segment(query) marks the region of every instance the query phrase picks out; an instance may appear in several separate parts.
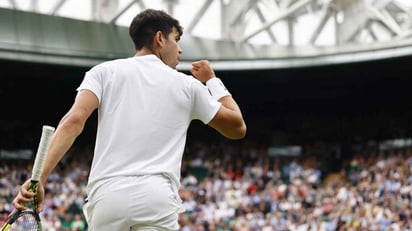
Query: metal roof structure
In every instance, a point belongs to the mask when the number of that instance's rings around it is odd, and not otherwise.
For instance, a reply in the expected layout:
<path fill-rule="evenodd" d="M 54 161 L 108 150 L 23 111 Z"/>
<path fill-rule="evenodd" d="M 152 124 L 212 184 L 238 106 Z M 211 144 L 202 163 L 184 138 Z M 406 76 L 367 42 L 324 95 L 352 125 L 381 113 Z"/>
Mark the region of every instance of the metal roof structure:
<path fill-rule="evenodd" d="M 412 55 L 412 1 L 408 0 L 4 0 L 0 2 L 0 7 L 16 10 L 98 23 L 126 27 L 137 12 L 147 8 L 163 9 L 179 20 L 185 29 L 182 40 L 185 57 L 180 67 L 184 70 L 188 68 L 192 59 L 203 57 L 215 60 L 215 69 L 259 69 L 319 65 L 380 59 Z"/>

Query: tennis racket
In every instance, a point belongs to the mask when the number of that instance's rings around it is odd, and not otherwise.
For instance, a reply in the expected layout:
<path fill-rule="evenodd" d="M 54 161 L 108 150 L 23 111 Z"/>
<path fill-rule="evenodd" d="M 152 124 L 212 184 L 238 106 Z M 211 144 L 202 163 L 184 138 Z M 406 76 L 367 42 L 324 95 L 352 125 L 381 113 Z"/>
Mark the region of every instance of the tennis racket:
<path fill-rule="evenodd" d="M 15 231 L 19 230 L 30 231 L 41 231 L 41 221 L 39 216 L 36 211 L 37 203 L 37 194 L 39 183 L 41 173 L 51 138 L 56 128 L 50 126 L 44 125 L 42 129 L 41 137 L 34 163 L 32 171 L 31 181 L 29 186 L 28 191 L 33 192 L 35 195 L 33 200 L 31 204 L 31 208 L 26 210 L 17 210 L 11 214 L 9 218 L 3 226 L 2 225 L 1 231 Z"/>

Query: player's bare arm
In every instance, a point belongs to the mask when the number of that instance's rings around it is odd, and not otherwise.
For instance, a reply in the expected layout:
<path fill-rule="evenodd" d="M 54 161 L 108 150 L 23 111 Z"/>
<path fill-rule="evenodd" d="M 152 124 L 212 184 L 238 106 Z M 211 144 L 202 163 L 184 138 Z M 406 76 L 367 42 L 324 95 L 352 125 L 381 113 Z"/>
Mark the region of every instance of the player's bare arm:
<path fill-rule="evenodd" d="M 218 97 L 218 101 L 222 103 L 222 106 L 214 117 L 209 123 L 208 125 L 212 127 L 220 133 L 226 137 L 232 139 L 241 139 L 245 137 L 246 133 L 246 126 L 240 109 L 236 102 L 229 93 L 225 94 L 223 91 L 222 97 Z M 210 64 L 207 60 L 201 60 L 192 63 L 192 67 L 191 72 L 197 79 L 203 83 L 206 83 L 210 80 L 214 82 L 215 74 Z M 222 87 L 225 88 L 223 84 L 222 82 Z M 226 88 L 222 90 L 227 91 Z M 219 82 L 219 80 L 215 82 Z"/>
<path fill-rule="evenodd" d="M 220 133 L 226 137 L 232 139 L 241 139 L 245 137 L 246 133 L 246 125 L 240 110 L 236 103 L 231 96 L 225 96 L 218 101 L 222 103 L 222 106 L 211 121 L 207 124 L 212 127 Z"/>
<path fill-rule="evenodd" d="M 44 191 L 43 186 L 47 180 L 47 178 L 54 168 L 71 146 L 75 140 L 82 131 L 87 120 L 98 105 L 98 99 L 91 91 L 83 90 L 79 94 L 71 108 L 65 116 L 61 120 L 52 138 L 46 160 L 43 167 L 43 171 L 39 182 L 38 203 L 37 207 L 39 213 L 42 209 L 42 204 L 44 196 Z M 13 201 L 13 206 L 17 209 L 24 209 L 26 203 L 32 201 L 34 195 L 27 190 L 30 180 L 27 180 L 21 187 L 18 194 Z"/>
<path fill-rule="evenodd" d="M 71 108 L 61 120 L 58 125 L 50 145 L 49 151 L 46 162 L 44 165 L 43 173 L 41 177 L 41 182 L 44 183 L 46 182 L 48 176 L 63 156 L 69 149 L 72 145 L 75 140 L 81 133 L 87 120 L 93 112 L 98 106 L 98 100 L 95 94 L 88 90 L 82 90 L 76 98 L 74 103 Z"/>

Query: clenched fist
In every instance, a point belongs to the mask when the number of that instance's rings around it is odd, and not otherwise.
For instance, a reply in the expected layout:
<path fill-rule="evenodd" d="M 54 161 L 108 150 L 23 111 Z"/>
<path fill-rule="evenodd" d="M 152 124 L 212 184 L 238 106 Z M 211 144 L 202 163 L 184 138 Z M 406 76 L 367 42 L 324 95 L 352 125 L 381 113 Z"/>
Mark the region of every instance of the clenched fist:
<path fill-rule="evenodd" d="M 210 79 L 216 76 L 208 60 L 200 60 L 192 63 L 192 67 L 191 72 L 194 77 L 203 83 L 205 83 Z"/>

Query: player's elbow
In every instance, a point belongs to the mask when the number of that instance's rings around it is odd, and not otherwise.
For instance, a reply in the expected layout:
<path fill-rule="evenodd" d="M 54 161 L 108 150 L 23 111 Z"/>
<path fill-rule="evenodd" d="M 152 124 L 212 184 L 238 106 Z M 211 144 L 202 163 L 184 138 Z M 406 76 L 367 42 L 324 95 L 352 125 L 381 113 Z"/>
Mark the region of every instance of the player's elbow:
<path fill-rule="evenodd" d="M 59 125 L 60 129 L 64 130 L 67 134 L 71 134 L 72 136 L 76 137 L 81 134 L 84 128 L 85 121 L 82 117 L 75 113 L 68 113 L 62 120 Z"/>
<path fill-rule="evenodd" d="M 226 137 L 233 140 L 237 140 L 242 139 L 246 136 L 247 128 L 245 124 L 246 123 L 243 123 L 231 129 L 230 130 L 230 131 L 225 134 Z"/>
<path fill-rule="evenodd" d="M 225 137 L 231 139 L 236 140 L 244 138 L 246 136 L 246 132 L 247 130 L 245 122 L 242 117 L 242 116 L 239 112 L 235 112 L 231 110 L 225 110 L 224 108 L 218 112 L 215 116 L 208 124 L 208 125 L 212 127 Z"/>
<path fill-rule="evenodd" d="M 232 137 L 232 139 L 241 139 L 245 138 L 247 129 L 245 124 L 244 126 L 243 126 L 240 128 L 238 130 L 235 136 Z"/>

